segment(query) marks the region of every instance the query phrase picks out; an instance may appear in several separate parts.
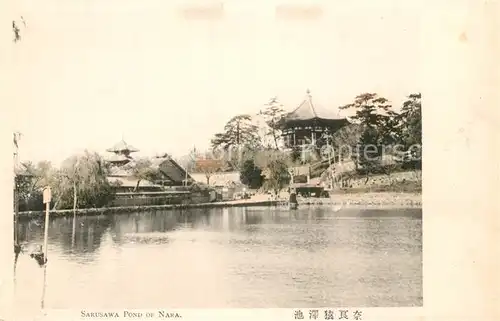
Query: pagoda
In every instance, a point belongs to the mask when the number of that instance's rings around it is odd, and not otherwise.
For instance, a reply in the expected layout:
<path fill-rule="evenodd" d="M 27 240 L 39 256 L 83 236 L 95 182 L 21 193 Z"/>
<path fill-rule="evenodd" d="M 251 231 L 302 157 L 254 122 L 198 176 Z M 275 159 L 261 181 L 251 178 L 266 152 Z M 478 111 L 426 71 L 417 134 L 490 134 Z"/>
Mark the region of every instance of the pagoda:
<path fill-rule="evenodd" d="M 285 115 L 281 123 L 282 125 L 282 136 L 284 140 L 285 147 L 289 148 L 293 148 L 305 145 L 310 144 L 320 147 L 324 141 L 322 138 L 325 133 L 332 134 L 345 125 L 350 124 L 346 118 L 337 118 L 321 117 L 317 112 L 313 103 L 311 94 L 309 90 L 307 90 L 305 98 L 299 106 L 291 112 Z"/>
<path fill-rule="evenodd" d="M 112 147 L 105 151 L 113 153 L 113 155 L 106 160 L 114 166 L 119 167 L 124 165 L 128 163 L 132 160 L 131 153 L 140 151 L 132 146 L 128 144 L 122 139 L 121 141 L 117 143 Z"/>

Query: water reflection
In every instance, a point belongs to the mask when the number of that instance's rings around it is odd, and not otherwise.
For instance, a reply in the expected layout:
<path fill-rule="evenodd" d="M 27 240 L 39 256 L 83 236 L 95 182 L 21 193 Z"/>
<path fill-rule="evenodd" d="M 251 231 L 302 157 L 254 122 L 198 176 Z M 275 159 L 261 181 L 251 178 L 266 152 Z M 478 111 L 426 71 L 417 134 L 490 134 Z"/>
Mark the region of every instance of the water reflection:
<path fill-rule="evenodd" d="M 388 211 L 352 209 L 334 212 L 327 208 L 313 207 L 293 211 L 277 208 L 253 208 L 199 209 L 85 217 L 52 218 L 49 225 L 49 263 L 47 269 L 49 287 L 46 294 L 46 306 L 50 308 L 77 308 L 82 306 L 142 308 L 167 305 L 180 308 L 221 307 L 372 306 L 413 306 L 422 304 L 422 260 L 421 209 Z M 21 220 L 18 239 L 28 248 L 43 243 L 43 224 L 35 220 Z M 17 267 L 23 265 L 23 277 L 28 279 L 36 272 L 20 258 Z M 79 292 L 79 302 L 73 302 L 64 295 Z"/>

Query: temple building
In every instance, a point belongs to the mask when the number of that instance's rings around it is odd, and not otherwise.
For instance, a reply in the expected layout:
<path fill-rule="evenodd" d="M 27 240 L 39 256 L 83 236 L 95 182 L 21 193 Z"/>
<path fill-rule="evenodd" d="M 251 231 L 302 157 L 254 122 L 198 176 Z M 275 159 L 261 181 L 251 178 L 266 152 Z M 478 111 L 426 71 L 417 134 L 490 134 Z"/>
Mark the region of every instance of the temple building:
<path fill-rule="evenodd" d="M 116 144 L 112 147 L 105 151 L 113 153 L 112 156 L 107 158 L 107 161 L 111 163 L 114 166 L 122 166 L 128 163 L 132 160 L 131 153 L 138 152 L 139 150 L 128 144 L 122 139 L 121 141 Z"/>
<path fill-rule="evenodd" d="M 162 155 L 154 157 L 152 160 L 152 165 L 162 173 L 163 178 L 155 183 L 165 186 L 181 186 L 186 184 L 190 184 L 194 181 L 190 174 L 181 166 L 170 156 L 167 154 Z"/>
<path fill-rule="evenodd" d="M 132 192 L 150 192 L 161 191 L 166 187 L 181 186 L 193 181 L 192 177 L 174 160 L 167 154 L 151 158 L 151 165 L 153 169 L 158 170 L 162 177 L 154 182 L 136 178 L 133 173 L 134 159 L 131 154 L 140 150 L 128 144 L 123 139 L 106 151 L 113 154 L 105 160 L 111 164 L 110 174 L 108 176 L 108 181 L 114 185 L 117 192 L 125 193 Z"/>
<path fill-rule="evenodd" d="M 345 125 L 350 124 L 346 118 L 336 118 L 322 117 L 318 114 L 312 101 L 312 97 L 308 89 L 305 100 L 295 109 L 286 115 L 282 121 L 282 135 L 284 142 L 285 148 L 292 148 L 305 145 L 310 144 L 320 147 L 324 141 L 321 137 L 326 133 L 332 134 Z"/>

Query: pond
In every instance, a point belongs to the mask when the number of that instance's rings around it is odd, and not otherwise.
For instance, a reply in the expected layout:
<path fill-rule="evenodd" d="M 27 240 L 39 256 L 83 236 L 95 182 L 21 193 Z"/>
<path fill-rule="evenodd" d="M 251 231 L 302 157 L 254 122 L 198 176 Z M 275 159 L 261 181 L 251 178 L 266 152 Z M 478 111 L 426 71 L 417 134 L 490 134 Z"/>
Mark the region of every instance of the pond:
<path fill-rule="evenodd" d="M 78 216 L 74 225 L 72 217 L 51 219 L 49 227 L 49 247 L 44 299 L 46 308 L 63 309 L 100 308 L 240 308 L 377 307 L 397 307 L 422 306 L 422 209 L 344 209 L 337 211 L 325 207 L 303 207 L 296 211 L 261 207 L 167 211 L 99 216 Z M 19 256 L 15 271 L 16 302 L 22 306 L 39 306 L 44 285 L 42 268 L 29 255 L 30 250 L 43 243 L 43 219 L 22 220 L 19 227 L 19 236 L 25 252 Z"/>

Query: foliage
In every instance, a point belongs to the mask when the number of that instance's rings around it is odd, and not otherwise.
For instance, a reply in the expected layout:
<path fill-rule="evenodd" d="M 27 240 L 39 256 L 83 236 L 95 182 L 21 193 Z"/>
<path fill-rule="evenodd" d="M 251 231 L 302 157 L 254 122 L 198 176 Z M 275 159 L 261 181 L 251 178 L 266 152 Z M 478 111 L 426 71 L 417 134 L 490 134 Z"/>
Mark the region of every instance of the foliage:
<path fill-rule="evenodd" d="M 280 159 L 275 159 L 270 161 L 268 165 L 265 183 L 265 188 L 273 190 L 277 194 L 284 187 L 290 182 L 290 174 L 288 170 L 288 167 L 284 161 Z"/>
<path fill-rule="evenodd" d="M 217 159 L 205 158 L 197 158 L 195 168 L 197 172 L 204 173 L 206 178 L 206 184 L 209 185 L 210 183 L 210 177 L 214 175 L 215 173 L 220 172 L 223 167 L 223 161 Z"/>
<path fill-rule="evenodd" d="M 106 205 L 113 199 L 114 195 L 112 185 L 106 180 L 109 173 L 109 167 L 100 156 L 96 153 L 85 151 L 83 155 L 77 156 L 73 156 L 65 160 L 57 173 L 53 191 L 55 201 L 54 208 L 61 208 L 66 209 L 75 206 L 79 208 L 98 208 Z"/>
<path fill-rule="evenodd" d="M 281 123 L 285 115 L 284 106 L 274 97 L 265 105 L 265 109 L 258 113 L 264 117 L 267 126 L 267 130 L 266 134 L 271 137 L 274 144 L 274 147 L 277 151 L 279 148 L 279 140 L 281 136 Z"/>
<path fill-rule="evenodd" d="M 54 168 L 50 162 L 41 161 L 36 166 L 29 162 L 24 165 L 29 176 L 25 175 L 16 175 L 16 182 L 20 197 L 20 210 L 39 210 L 43 209 L 42 198 L 42 191 L 45 186 L 50 186 L 52 190 L 53 209 L 65 209 L 72 208 L 73 206 L 82 208 L 97 207 L 101 207 L 107 204 L 113 199 L 114 195 L 112 187 L 107 180 L 108 168 L 99 155 L 86 151 L 84 155 L 71 157 L 64 161 L 60 169 Z"/>
<path fill-rule="evenodd" d="M 34 210 L 40 210 L 44 209 L 42 200 L 43 196 L 42 191 L 45 186 L 52 186 L 53 184 L 55 175 L 57 171 L 52 166 L 50 162 L 42 161 L 35 165 L 31 162 L 26 162 L 21 165 L 22 172 L 15 175 L 15 182 L 19 197 L 19 211 Z"/>
<path fill-rule="evenodd" d="M 403 104 L 401 111 L 397 118 L 397 123 L 398 143 L 400 144 L 396 151 L 398 155 L 397 159 L 401 165 L 403 169 L 419 171 L 421 170 L 422 144 L 422 123 L 421 100 L 421 96 L 420 92 L 415 94 L 410 94 L 407 99 Z"/>
<path fill-rule="evenodd" d="M 400 128 L 400 138 L 402 143 L 408 148 L 413 145 L 422 145 L 422 122 L 421 99 L 421 94 L 419 93 L 409 95 L 407 100 L 403 104 L 401 112 L 398 118 L 401 125 Z"/>
<path fill-rule="evenodd" d="M 218 149 L 212 151 L 211 156 L 212 158 L 220 160 L 221 164 L 220 171 L 239 171 L 242 167 L 244 162 L 249 159 L 252 159 L 258 150 L 251 147 L 252 146 L 244 145 L 239 147 L 235 146 L 230 147 L 226 150 Z"/>
<path fill-rule="evenodd" d="M 378 144 L 379 139 L 377 131 L 373 128 L 369 127 L 365 129 L 360 138 L 356 154 L 354 158 L 358 169 L 367 175 L 372 173 L 380 166 L 382 153 L 380 146 Z"/>
<path fill-rule="evenodd" d="M 363 134 L 363 127 L 358 124 L 350 124 L 341 128 L 337 131 L 331 135 L 331 141 L 334 151 L 335 158 L 339 157 L 344 158 L 350 158 L 352 150 L 354 150 L 359 142 L 362 134 Z"/>
<path fill-rule="evenodd" d="M 261 169 L 255 165 L 255 162 L 251 159 L 244 162 L 240 172 L 240 178 L 241 182 L 247 186 L 252 189 L 257 189 L 261 187 L 263 183 L 263 178 Z"/>
<path fill-rule="evenodd" d="M 362 172 L 367 176 L 371 173 L 377 170 L 380 164 L 383 146 L 393 144 L 397 142 L 398 137 L 396 129 L 398 122 L 398 114 L 392 111 L 390 103 L 386 98 L 378 96 L 376 93 L 365 93 L 356 96 L 353 103 L 340 107 L 340 109 L 354 109 L 355 113 L 351 118 L 353 122 L 357 127 L 351 127 L 351 130 L 355 130 L 359 137 L 354 150 L 352 146 L 353 141 L 347 139 L 348 145 L 350 145 L 351 150 L 356 151 L 351 155 L 352 159 L 355 163 L 357 170 Z M 340 148 L 338 142 L 336 142 L 337 148 Z"/>
<path fill-rule="evenodd" d="M 141 181 L 145 180 L 152 182 L 163 179 L 163 175 L 159 169 L 153 168 L 151 160 L 147 159 L 139 159 L 129 163 L 125 165 L 125 169 L 129 169 L 134 177 L 138 180 L 135 189 L 134 187 L 134 192 L 138 190 Z"/>
<path fill-rule="evenodd" d="M 213 149 L 221 148 L 224 150 L 228 150 L 233 147 L 247 146 L 254 147 L 260 147 L 260 140 L 258 134 L 258 127 L 252 123 L 252 117 L 249 115 L 237 115 L 229 120 L 224 127 L 224 132 L 215 134 L 215 137 L 210 141 Z"/>
<path fill-rule="evenodd" d="M 391 112 L 391 106 L 386 98 L 380 97 L 375 93 L 364 93 L 355 97 L 354 102 L 340 107 L 338 108 L 342 110 L 347 109 L 354 109 L 356 114 L 350 118 L 355 123 L 361 124 L 364 127 L 376 127 L 380 125 L 384 120 L 386 116 L 382 112 Z"/>

